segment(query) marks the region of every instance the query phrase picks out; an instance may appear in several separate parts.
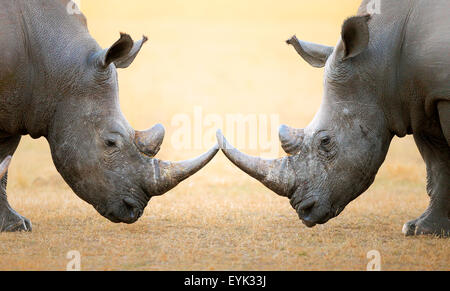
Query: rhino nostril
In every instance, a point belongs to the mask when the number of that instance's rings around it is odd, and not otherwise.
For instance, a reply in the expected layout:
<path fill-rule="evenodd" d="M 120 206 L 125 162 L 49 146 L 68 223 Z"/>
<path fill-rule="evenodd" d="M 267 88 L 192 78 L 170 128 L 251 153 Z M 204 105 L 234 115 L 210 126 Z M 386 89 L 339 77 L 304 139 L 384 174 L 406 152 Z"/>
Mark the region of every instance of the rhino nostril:
<path fill-rule="evenodd" d="M 134 220 L 135 220 L 141 216 L 142 215 L 142 211 L 138 203 L 138 202 L 131 198 L 127 197 L 123 199 L 123 201 L 125 205 L 130 211 L 130 218 Z"/>
<path fill-rule="evenodd" d="M 307 213 L 311 211 L 317 202 L 317 198 L 315 197 L 311 197 L 303 201 L 298 205 L 297 210 L 300 213 Z"/>
<path fill-rule="evenodd" d="M 123 199 L 124 204 L 131 208 L 137 208 L 139 206 L 137 202 L 134 199 L 127 197 Z"/>

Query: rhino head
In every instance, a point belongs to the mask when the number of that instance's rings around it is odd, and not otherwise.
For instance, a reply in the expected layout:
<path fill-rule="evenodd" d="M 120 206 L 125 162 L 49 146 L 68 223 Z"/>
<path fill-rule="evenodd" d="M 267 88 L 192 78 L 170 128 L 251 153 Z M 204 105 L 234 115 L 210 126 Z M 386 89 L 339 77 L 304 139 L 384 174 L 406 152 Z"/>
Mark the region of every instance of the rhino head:
<path fill-rule="evenodd" d="M 292 205 L 305 225 L 309 227 L 324 223 L 336 216 L 353 200 L 366 190 L 372 183 L 378 170 L 385 158 L 392 136 L 387 128 L 376 85 L 377 77 L 374 68 L 379 65 L 368 50 L 369 38 L 368 22 L 371 17 L 363 15 L 350 18 L 343 25 L 341 39 L 335 48 L 301 41 L 294 37 L 288 41 L 306 61 L 316 68 L 326 66 L 323 101 L 319 110 L 312 122 L 304 129 L 295 129 L 284 125 L 280 127 L 279 135 L 282 147 L 288 156 L 278 159 L 269 160 L 249 156 L 240 152 L 228 143 L 220 131 L 217 135 L 220 147 L 228 158 L 241 169 L 278 194 L 289 198 Z"/>
<path fill-rule="evenodd" d="M 208 163 L 220 149 L 216 146 L 198 158 L 181 162 L 166 162 L 154 158 L 162 144 L 165 132 L 162 125 L 157 125 L 145 131 L 135 131 L 125 119 L 120 109 L 118 94 L 118 85 L 116 68 L 127 68 L 132 62 L 148 38 L 144 38 L 135 43 L 128 34 L 121 34 L 120 39 L 109 48 L 104 50 L 95 47 L 84 58 L 82 63 L 73 69 L 77 78 L 69 85 L 65 85 L 64 97 L 59 100 L 54 111 L 53 120 L 49 126 L 47 138 L 49 142 L 54 163 L 59 173 L 79 197 L 95 207 L 99 213 L 113 222 L 133 223 L 138 220 L 151 197 L 164 194 L 182 181 L 195 173 Z"/>

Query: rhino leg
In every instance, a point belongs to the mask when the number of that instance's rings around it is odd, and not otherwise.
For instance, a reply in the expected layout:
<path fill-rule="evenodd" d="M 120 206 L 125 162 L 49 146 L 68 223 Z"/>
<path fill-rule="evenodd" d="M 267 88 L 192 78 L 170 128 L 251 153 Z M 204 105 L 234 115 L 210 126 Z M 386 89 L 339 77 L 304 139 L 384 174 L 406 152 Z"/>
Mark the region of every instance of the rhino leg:
<path fill-rule="evenodd" d="M 7 171 L 3 177 L 1 177 L 0 188 L 0 232 L 7 232 L 28 231 L 32 231 L 32 226 L 30 221 L 16 212 L 14 209 L 12 209 L 8 202 L 6 193 L 7 179 Z M 20 136 L 11 138 L 0 139 L 0 159 L 2 162 L 4 158 L 14 153 L 20 141 Z"/>
<path fill-rule="evenodd" d="M 438 105 L 438 110 L 440 118 L 441 127 L 444 135 L 447 141 L 448 146 L 450 147 L 450 101 L 440 101 Z"/>
<path fill-rule="evenodd" d="M 430 197 L 430 204 L 426 211 L 417 219 L 406 223 L 403 228 L 403 233 L 408 236 L 415 235 L 435 235 L 443 237 L 450 237 L 450 231 L 450 165 L 448 161 L 450 161 L 450 150 L 444 137 L 438 138 L 429 138 L 418 135 L 415 139 L 419 149 L 427 165 L 427 190 Z"/>

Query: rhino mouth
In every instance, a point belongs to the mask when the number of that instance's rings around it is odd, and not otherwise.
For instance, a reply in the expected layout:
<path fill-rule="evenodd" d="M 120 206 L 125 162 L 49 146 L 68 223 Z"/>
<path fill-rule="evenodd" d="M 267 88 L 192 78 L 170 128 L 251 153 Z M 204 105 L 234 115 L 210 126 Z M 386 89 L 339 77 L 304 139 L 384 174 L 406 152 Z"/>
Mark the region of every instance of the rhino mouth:
<path fill-rule="evenodd" d="M 300 219 L 304 225 L 310 228 L 314 227 L 318 224 L 324 224 L 334 217 L 332 207 L 327 206 L 326 203 L 321 203 L 319 195 L 315 194 L 306 195 L 302 198 L 295 197 L 291 199 L 292 206 L 296 211 Z"/>
<path fill-rule="evenodd" d="M 124 198 L 118 201 L 113 204 L 106 207 L 102 207 L 94 206 L 98 213 L 109 220 L 114 223 L 122 223 L 131 224 L 136 222 L 143 214 L 145 206 L 143 206 L 135 199 L 129 196 L 125 196 Z"/>
<path fill-rule="evenodd" d="M 315 209 L 310 210 L 312 211 L 307 212 L 301 211 L 297 211 L 297 213 L 303 224 L 309 228 L 311 228 L 317 225 L 318 224 L 324 224 L 328 222 L 333 217 L 330 213 L 332 212 L 315 211 Z"/>
<path fill-rule="evenodd" d="M 300 203 L 294 208 L 303 224 L 310 228 L 311 228 L 319 224 L 319 225 L 327 223 L 330 220 L 338 216 L 342 212 L 345 207 L 337 207 L 320 205 L 318 202 L 308 208 L 301 207 L 304 205 L 307 205 L 312 202 L 305 201 L 304 203 Z"/>

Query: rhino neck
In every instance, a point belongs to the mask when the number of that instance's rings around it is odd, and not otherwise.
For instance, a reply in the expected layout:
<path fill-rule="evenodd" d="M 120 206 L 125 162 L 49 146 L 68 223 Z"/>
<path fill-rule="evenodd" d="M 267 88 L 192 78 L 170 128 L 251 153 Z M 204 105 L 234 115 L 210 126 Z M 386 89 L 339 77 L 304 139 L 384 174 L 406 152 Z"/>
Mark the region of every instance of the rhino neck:
<path fill-rule="evenodd" d="M 408 56 L 405 52 L 408 48 L 407 41 L 407 33 L 409 24 L 417 2 L 406 0 L 387 0 L 381 3 L 381 9 L 382 13 L 374 13 L 369 23 L 370 37 L 369 51 L 372 60 L 370 72 L 374 72 L 374 80 L 371 85 L 372 92 L 376 94 L 378 103 L 383 111 L 388 129 L 394 136 L 403 137 L 408 134 L 412 134 L 411 123 L 411 110 L 410 106 L 411 94 L 415 94 L 411 80 L 411 72 L 415 70 L 411 66 Z M 364 0 L 358 10 L 358 14 L 362 15 L 367 13 L 368 5 L 374 1 Z"/>
<path fill-rule="evenodd" d="M 80 79 L 89 54 L 100 49 L 98 45 L 88 32 L 85 20 L 83 15 L 68 15 L 64 1 L 24 1 L 20 0 L 16 3 L 20 8 L 22 15 L 23 44 L 27 60 L 27 72 L 23 74 L 26 81 L 26 87 L 21 90 L 25 92 L 22 102 L 23 114 L 23 127 L 22 131 L 34 138 L 47 137 L 49 127 L 52 122 L 57 105 L 61 100 L 68 97 L 74 84 Z"/>

